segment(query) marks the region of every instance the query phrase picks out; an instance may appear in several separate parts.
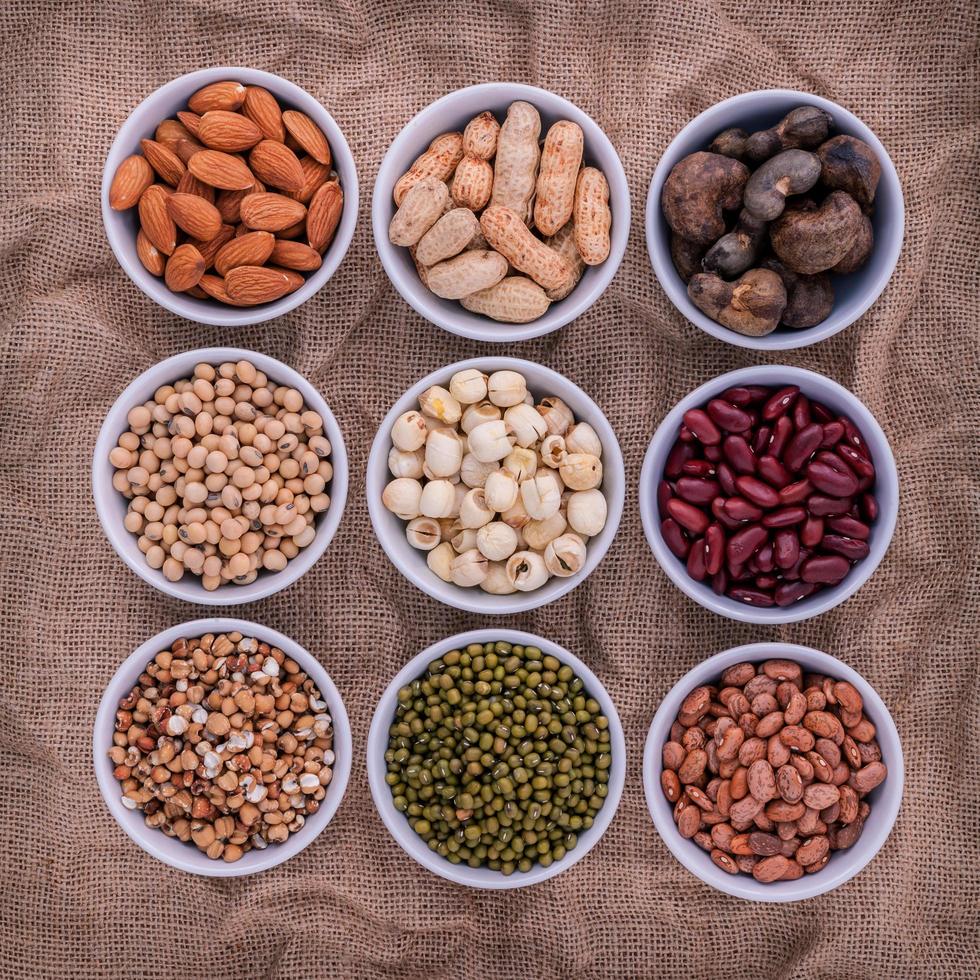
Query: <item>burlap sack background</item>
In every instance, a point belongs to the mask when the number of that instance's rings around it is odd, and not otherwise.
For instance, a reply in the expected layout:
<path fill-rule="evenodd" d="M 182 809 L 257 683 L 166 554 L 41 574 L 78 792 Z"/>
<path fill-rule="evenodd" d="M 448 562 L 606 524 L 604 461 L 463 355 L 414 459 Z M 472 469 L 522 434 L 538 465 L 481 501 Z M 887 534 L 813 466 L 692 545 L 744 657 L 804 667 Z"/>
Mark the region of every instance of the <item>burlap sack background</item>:
<path fill-rule="evenodd" d="M 2 977 L 612 976 L 741 977 L 976 977 L 980 936 L 978 550 L 978 153 L 977 7 L 968 0 L 785 4 L 733 2 L 610 4 L 287 2 L 50 3 L 10 0 L 2 7 L 2 366 L 3 652 L 0 656 L 0 848 L 4 879 L 0 909 Z M 634 487 L 651 430 L 678 397 L 718 372 L 768 359 L 824 371 L 862 396 L 892 439 L 903 483 L 899 527 L 883 565 L 856 598 L 814 621 L 777 630 L 732 624 L 687 601 L 656 567 L 642 534 L 634 495 L 611 553 L 588 582 L 556 605 L 504 623 L 546 634 L 582 655 L 606 683 L 626 723 L 630 770 L 621 809 L 601 845 L 569 873 L 533 889 L 492 896 L 454 887 L 414 865 L 387 835 L 370 801 L 362 759 L 374 700 L 402 662 L 433 640 L 487 621 L 442 607 L 407 584 L 385 559 L 372 534 L 362 494 L 369 440 L 394 397 L 425 371 L 489 349 L 455 338 L 420 320 L 394 292 L 377 261 L 370 233 L 370 195 L 381 154 L 405 122 L 429 101 L 457 87 L 492 78 L 528 81 L 562 93 L 597 118 L 621 153 L 633 197 L 633 236 L 619 276 L 593 310 L 557 334 L 513 348 L 570 376 L 597 399 L 618 432 Z M 107 679 L 134 646 L 165 626 L 207 613 L 145 587 L 113 554 L 96 522 L 89 491 L 89 458 L 101 417 L 126 383 L 152 363 L 181 349 L 229 342 L 269 353 L 293 365 L 320 387 L 342 423 L 350 452 L 353 482 L 343 525 L 328 553 L 296 587 L 236 612 L 287 632 L 321 659 L 345 695 L 358 753 L 344 804 L 324 835 L 289 864 L 255 878 L 219 883 L 172 871 L 137 850 L 107 815 L 91 773 L 90 740 L 95 708 Z M 875 684 L 896 717 L 906 748 L 907 792 L 895 832 L 863 875 L 825 897 L 791 907 L 755 906 L 711 892 L 670 857 L 647 816 L 639 767 L 645 730 L 662 695 L 696 661 L 739 642 L 779 638 L 811 644 L 844 658 Z M 642 217 L 648 182 L 661 151 L 689 117 L 743 89 L 798 87 L 840 101 L 863 117 L 891 150 L 908 202 L 906 242 L 893 282 L 863 321 L 821 345 L 767 359 L 712 340 L 681 320 L 655 282 L 646 255 Z M 357 237 L 340 271 L 315 299 L 280 321 L 229 332 L 177 320 L 146 299 L 120 271 L 105 242 L 97 204 L 103 158 L 121 120 L 153 88 L 190 69 L 221 63 L 257 66 L 292 78 L 328 106 L 351 141 L 363 187 Z"/>

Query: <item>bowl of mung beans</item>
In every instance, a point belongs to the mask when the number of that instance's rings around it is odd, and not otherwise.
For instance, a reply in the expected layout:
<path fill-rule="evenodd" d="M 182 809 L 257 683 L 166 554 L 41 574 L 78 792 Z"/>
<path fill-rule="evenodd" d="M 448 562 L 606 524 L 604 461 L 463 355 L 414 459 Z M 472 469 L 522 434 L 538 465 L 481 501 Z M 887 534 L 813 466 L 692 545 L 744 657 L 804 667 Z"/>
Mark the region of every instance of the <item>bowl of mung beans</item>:
<path fill-rule="evenodd" d="M 448 637 L 416 655 L 395 677 L 377 704 L 368 739 L 367 770 L 373 799 L 385 826 L 407 854 L 427 869 L 455 883 L 483 889 L 510 889 L 538 883 L 561 873 L 586 856 L 604 834 L 616 812 L 624 785 L 626 754 L 622 725 L 611 697 L 593 672 L 569 651 L 542 637 L 509 629 L 483 629 Z"/>
<path fill-rule="evenodd" d="M 156 588 L 176 598 L 209 606 L 253 602 L 288 587 L 305 573 L 325 551 L 339 525 L 346 501 L 348 477 L 347 458 L 341 430 L 330 408 L 315 387 L 293 369 L 266 355 L 235 348 L 211 348 L 185 352 L 164 360 L 137 377 L 118 398 L 107 415 L 96 444 L 93 461 L 93 495 L 101 524 L 114 550 L 135 573 Z"/>
<path fill-rule="evenodd" d="M 264 626 L 238 619 L 208 618 L 175 625 L 142 643 L 121 665 L 104 692 L 96 717 L 93 741 L 95 773 L 104 802 L 124 832 L 147 853 L 176 869 L 204 876 L 235 877 L 263 871 L 289 859 L 309 845 L 327 826 L 343 799 L 351 765 L 351 730 L 343 701 L 334 683 L 315 657 L 290 638 Z"/>

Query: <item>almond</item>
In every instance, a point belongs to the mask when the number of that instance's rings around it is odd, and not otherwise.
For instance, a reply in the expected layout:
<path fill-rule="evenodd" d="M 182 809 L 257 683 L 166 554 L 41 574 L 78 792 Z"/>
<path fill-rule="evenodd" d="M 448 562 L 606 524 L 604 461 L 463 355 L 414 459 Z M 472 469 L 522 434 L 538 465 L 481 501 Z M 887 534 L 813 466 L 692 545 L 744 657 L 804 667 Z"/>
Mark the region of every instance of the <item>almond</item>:
<path fill-rule="evenodd" d="M 272 264 L 293 270 L 304 271 L 314 271 L 321 266 L 322 260 L 319 252 L 302 242 L 280 240 L 275 242 L 271 254 L 268 258 Z"/>
<path fill-rule="evenodd" d="M 166 258 L 150 241 L 142 229 L 137 233 L 136 246 L 137 255 L 144 267 L 153 275 L 159 277 L 163 276 L 166 264 Z"/>
<path fill-rule="evenodd" d="M 276 300 L 294 289 L 292 280 L 283 271 L 263 266 L 240 266 L 231 270 L 225 280 L 225 287 L 229 296 L 235 301 L 249 305 L 254 305 Z"/>
<path fill-rule="evenodd" d="M 178 111 L 176 114 L 179 121 L 185 128 L 191 137 L 199 140 L 199 129 L 201 117 L 196 113 L 188 111 Z"/>
<path fill-rule="evenodd" d="M 251 188 L 243 190 L 229 190 L 221 191 L 217 194 L 215 203 L 224 221 L 233 224 L 238 224 L 240 220 L 240 205 L 244 197 L 252 193 L 264 192 L 265 188 L 261 182 L 255 181 Z"/>
<path fill-rule="evenodd" d="M 136 205 L 144 191 L 153 184 L 155 178 L 153 170 L 145 158 L 139 155 L 130 155 L 117 168 L 109 189 L 109 202 L 111 209 L 120 211 L 128 209 Z"/>
<path fill-rule="evenodd" d="M 238 82 L 232 81 L 222 81 L 208 85 L 193 94 L 188 101 L 189 108 L 198 115 L 202 115 L 211 110 L 222 110 L 233 111 L 238 109 L 243 103 L 245 96 L 245 86 Z"/>
<path fill-rule="evenodd" d="M 190 239 L 188 243 L 197 248 L 204 260 L 206 269 L 213 266 L 218 253 L 224 245 L 235 237 L 235 228 L 229 224 L 222 224 L 219 233 L 209 241 L 202 241 L 198 239 Z"/>
<path fill-rule="evenodd" d="M 281 110 L 275 97 L 265 89 L 257 86 L 248 86 L 242 108 L 243 114 L 256 124 L 262 132 L 265 138 L 282 143 L 285 139 L 285 132 Z"/>
<path fill-rule="evenodd" d="M 284 125 L 290 134 L 305 151 L 318 162 L 329 167 L 331 163 L 331 151 L 325 135 L 316 123 L 305 113 L 295 110 L 286 110 L 282 115 Z"/>
<path fill-rule="evenodd" d="M 156 141 L 147 139 L 142 139 L 141 146 L 144 156 L 162 180 L 168 184 L 175 187 L 186 169 L 181 160 L 175 153 Z"/>
<path fill-rule="evenodd" d="M 249 166 L 256 176 L 267 184 L 286 191 L 299 191 L 304 183 L 304 173 L 296 154 L 281 143 L 267 139 L 258 143 L 252 150 L 249 156 Z"/>
<path fill-rule="evenodd" d="M 170 255 L 176 247 L 176 226 L 167 209 L 168 194 L 161 185 L 153 184 L 144 191 L 139 201 L 139 214 L 141 227 L 150 243 L 165 255 Z"/>
<path fill-rule="evenodd" d="M 305 155 L 299 160 L 304 173 L 304 183 L 302 188 L 295 192 L 287 192 L 289 196 L 305 204 L 309 203 L 314 193 L 330 178 L 330 168 L 319 163 L 310 156 Z"/>
<path fill-rule="evenodd" d="M 164 120 L 157 126 L 154 137 L 157 142 L 174 151 L 177 143 L 182 140 L 194 139 L 194 135 L 180 122 L 175 119 L 169 118 Z"/>
<path fill-rule="evenodd" d="M 230 152 L 237 152 L 250 149 L 263 138 L 262 132 L 254 122 L 239 113 L 222 110 L 213 110 L 206 113 L 201 117 L 198 136 L 201 142 L 210 148 Z"/>
<path fill-rule="evenodd" d="M 306 216 L 306 209 L 304 205 L 280 194 L 270 193 L 254 193 L 246 196 L 241 203 L 241 219 L 250 229 L 278 232 L 295 224 Z"/>
<path fill-rule="evenodd" d="M 205 263 L 200 253 L 193 245 L 183 244 L 176 248 L 166 263 L 165 280 L 168 288 L 176 292 L 182 292 L 196 285 L 200 280 L 205 271 Z"/>
<path fill-rule="evenodd" d="M 192 156 L 204 149 L 204 146 L 195 139 L 190 138 L 178 140 L 173 146 L 173 151 L 186 166 Z"/>
<path fill-rule="evenodd" d="M 306 281 L 305 277 L 296 271 L 279 266 L 269 264 L 268 268 L 273 269 L 285 275 L 290 285 L 290 292 L 294 291 L 303 285 Z"/>
<path fill-rule="evenodd" d="M 180 228 L 193 238 L 209 241 L 220 233 L 222 222 L 221 215 L 215 206 L 201 197 L 191 194 L 177 192 L 170 196 L 167 205 L 170 216 Z"/>
<path fill-rule="evenodd" d="M 214 263 L 215 271 L 222 276 L 226 276 L 229 271 L 239 266 L 260 266 L 265 264 L 273 252 L 276 241 L 273 235 L 266 231 L 254 231 L 232 239 L 219 250 Z"/>
<path fill-rule="evenodd" d="M 343 193 L 339 183 L 335 181 L 328 181 L 315 193 L 310 203 L 307 218 L 307 235 L 310 246 L 322 254 L 332 241 L 342 213 L 343 205 Z"/>
<path fill-rule="evenodd" d="M 295 240 L 306 237 L 306 217 L 299 222 L 278 232 L 276 237 L 286 240 Z"/>
<path fill-rule="evenodd" d="M 216 195 L 215 189 L 196 178 L 189 170 L 184 173 L 176 188 L 176 193 L 181 194 L 192 194 L 202 198 L 213 205 Z"/>
<path fill-rule="evenodd" d="M 207 300 L 209 297 L 207 293 L 198 284 L 189 288 L 189 289 L 185 291 L 186 295 L 202 300 Z"/>
<path fill-rule="evenodd" d="M 207 295 L 227 305 L 242 307 L 250 304 L 236 301 L 230 297 L 225 286 L 224 279 L 216 275 L 204 274 L 198 284 L 198 287 Z"/>
<path fill-rule="evenodd" d="M 227 190 L 248 190 L 254 184 L 254 177 L 244 162 L 239 158 L 220 151 L 204 149 L 194 154 L 190 159 L 188 166 L 194 176 L 211 186 Z"/>

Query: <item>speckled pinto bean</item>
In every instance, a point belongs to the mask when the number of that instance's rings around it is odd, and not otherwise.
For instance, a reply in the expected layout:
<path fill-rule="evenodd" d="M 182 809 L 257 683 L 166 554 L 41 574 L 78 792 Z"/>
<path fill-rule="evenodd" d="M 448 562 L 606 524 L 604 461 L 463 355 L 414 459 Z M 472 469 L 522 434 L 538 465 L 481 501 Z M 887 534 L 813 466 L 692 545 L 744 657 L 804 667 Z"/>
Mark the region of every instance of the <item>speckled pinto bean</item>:
<path fill-rule="evenodd" d="M 740 663 L 726 669 L 716 685 L 698 686 L 685 697 L 662 750 L 660 782 L 681 836 L 709 853 L 714 864 L 731 874 L 748 873 L 763 883 L 792 880 L 820 871 L 831 859 L 833 852 L 851 847 L 857 841 L 870 814 L 872 795 L 887 777 L 887 765 L 881 760 L 873 723 L 864 715 L 862 694 L 848 682 L 805 672 L 796 661 L 771 659 L 760 664 Z M 871 746 L 863 755 L 858 745 Z"/>
<path fill-rule="evenodd" d="M 757 607 L 790 606 L 842 581 L 854 565 L 868 556 L 879 508 L 874 494 L 875 469 L 862 434 L 848 417 L 834 416 L 824 404 L 809 399 L 796 385 L 780 387 L 744 386 L 730 388 L 704 405 L 685 411 L 677 439 L 667 457 L 656 495 L 663 537 L 671 552 L 686 564 L 689 575 L 734 600 Z"/>

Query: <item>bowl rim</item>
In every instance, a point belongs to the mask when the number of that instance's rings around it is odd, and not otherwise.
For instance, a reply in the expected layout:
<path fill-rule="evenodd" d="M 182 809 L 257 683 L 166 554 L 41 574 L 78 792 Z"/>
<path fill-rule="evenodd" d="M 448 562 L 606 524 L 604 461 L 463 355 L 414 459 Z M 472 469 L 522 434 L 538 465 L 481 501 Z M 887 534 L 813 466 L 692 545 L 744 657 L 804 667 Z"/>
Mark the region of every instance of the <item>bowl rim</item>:
<path fill-rule="evenodd" d="M 234 327 L 260 323 L 282 316 L 301 305 L 317 293 L 336 272 L 346 255 L 353 239 L 359 206 L 359 187 L 354 157 L 345 136 L 333 117 L 317 99 L 295 83 L 281 76 L 253 68 L 224 65 L 192 71 L 178 76 L 153 90 L 134 106 L 119 128 L 105 157 L 100 193 L 100 204 L 104 231 L 113 254 L 127 276 L 146 296 L 168 311 L 191 321 L 210 325 Z M 330 144 L 333 168 L 340 176 L 344 197 L 341 219 L 321 266 L 311 274 L 300 288 L 275 301 L 248 308 L 226 307 L 214 301 L 205 302 L 169 290 L 162 281 L 145 270 L 136 255 L 135 242 L 121 232 L 115 217 L 125 213 L 112 210 L 108 202 L 109 189 L 116 169 L 125 157 L 137 152 L 143 117 L 158 106 L 162 114 L 159 121 L 172 115 L 173 91 L 190 82 L 203 86 L 229 77 L 247 84 L 262 86 L 308 114 L 324 131 Z"/>
<path fill-rule="evenodd" d="M 663 419 L 653 434 L 644 457 L 638 488 L 641 521 L 648 544 L 662 570 L 681 591 L 700 605 L 715 613 L 740 622 L 764 625 L 786 624 L 813 618 L 841 604 L 855 594 L 876 571 L 890 544 L 897 522 L 900 490 L 896 463 L 886 435 L 872 413 L 854 393 L 827 376 L 806 369 L 784 365 L 758 365 L 731 371 L 708 380 L 680 399 Z M 707 586 L 690 578 L 664 543 L 659 527 L 655 491 L 662 474 L 654 472 L 654 458 L 662 445 L 674 439 L 684 413 L 690 408 L 699 407 L 717 393 L 739 384 L 798 385 L 804 392 L 814 385 L 826 386 L 849 406 L 848 413 L 868 440 L 877 442 L 873 453 L 877 488 L 894 489 L 893 498 L 889 491 L 888 507 L 877 492 L 880 508 L 869 556 L 854 566 L 843 581 L 789 607 L 753 607 L 716 594 Z"/>
<path fill-rule="evenodd" d="M 894 827 L 903 797 L 905 774 L 904 755 L 897 727 L 886 705 L 873 686 L 860 674 L 843 661 L 817 649 L 796 644 L 774 641 L 740 645 L 710 656 L 685 673 L 671 688 L 655 712 L 645 742 L 643 756 L 643 783 L 648 809 L 656 829 L 667 848 L 686 869 L 706 884 L 733 897 L 772 903 L 794 902 L 830 892 L 857 875 L 878 854 Z M 744 874 L 730 875 L 715 867 L 706 854 L 694 842 L 683 839 L 672 819 L 672 809 L 664 798 L 660 784 L 662 765 L 661 750 L 681 702 L 690 690 L 719 676 L 726 667 L 744 661 L 755 663 L 774 658 L 798 659 L 803 656 L 820 666 L 820 671 L 853 684 L 860 692 L 879 735 L 884 731 L 892 746 L 886 751 L 882 745 L 882 755 L 889 773 L 882 786 L 889 786 L 887 796 L 875 802 L 875 810 L 883 809 L 885 819 L 881 826 L 864 830 L 858 843 L 865 846 L 848 850 L 836 870 L 833 861 L 818 873 L 793 881 L 765 885 Z"/>
<path fill-rule="evenodd" d="M 96 714 L 92 735 L 93 764 L 96 779 L 103 802 L 121 830 L 145 852 L 170 867 L 203 877 L 236 878 L 258 873 L 282 864 L 306 848 L 325 830 L 343 801 L 352 765 L 353 745 L 350 721 L 340 692 L 325 669 L 314 656 L 294 640 L 273 629 L 251 621 L 226 617 L 206 617 L 172 625 L 144 641 L 119 665 L 103 692 Z M 299 832 L 283 843 L 246 854 L 240 861 L 230 864 L 208 858 L 190 845 L 186 845 L 187 856 L 174 857 L 159 845 L 169 839 L 160 831 L 128 819 L 132 812 L 123 807 L 107 753 L 111 744 L 118 699 L 129 685 L 123 682 L 126 677 L 137 677 L 141 669 L 158 651 L 168 648 L 177 638 L 200 636 L 210 632 L 230 632 L 235 630 L 271 644 L 299 663 L 316 684 L 329 706 L 334 730 L 335 760 L 332 777 L 324 804 Z M 315 821 L 310 833 L 303 833 Z"/>
<path fill-rule="evenodd" d="M 535 609 L 560 599 L 586 580 L 604 559 L 617 534 L 625 503 L 626 487 L 625 466 L 616 434 L 601 408 L 583 389 L 553 369 L 525 359 L 491 355 L 484 355 L 443 366 L 423 377 L 398 397 L 379 425 L 368 456 L 365 488 L 369 512 L 376 539 L 391 562 L 407 581 L 437 601 L 460 610 L 487 615 L 510 615 Z M 425 566 L 425 574 L 416 574 L 389 546 L 387 519 L 390 515 L 382 504 L 381 497 L 384 487 L 393 478 L 387 468 L 387 456 L 391 447 L 390 432 L 395 419 L 412 405 L 426 388 L 434 384 L 446 384 L 455 372 L 474 367 L 488 374 L 501 370 L 513 370 L 526 375 L 528 369 L 545 376 L 556 385 L 555 395 L 562 397 L 561 387 L 574 389 L 594 410 L 594 418 L 577 420 L 589 422 L 599 435 L 603 451 L 603 484 L 600 488 L 606 498 L 608 520 L 600 534 L 590 539 L 585 566 L 577 573 L 560 580 L 553 593 L 542 595 L 549 583 L 536 590 L 493 597 L 496 608 L 487 609 L 487 594 L 478 588 L 464 588 L 442 581 Z M 616 473 L 622 488 L 615 494 L 606 484 L 606 473 Z M 602 537 L 604 543 L 592 545 Z"/>
<path fill-rule="evenodd" d="M 118 557 L 138 576 L 159 591 L 176 599 L 215 607 L 245 604 L 266 598 L 292 585 L 314 565 L 327 550 L 340 524 L 346 505 L 349 480 L 348 458 L 341 427 L 325 399 L 311 382 L 294 369 L 270 356 L 243 348 L 221 346 L 187 350 L 159 361 L 135 377 L 116 398 L 105 415 L 93 451 L 91 477 L 93 501 L 104 534 Z M 286 383 L 302 392 L 306 404 L 320 414 L 324 422 L 324 431 L 331 444 L 332 477 L 329 485 L 331 503 L 319 520 L 315 540 L 289 562 L 284 571 L 260 576 L 248 586 L 220 587 L 213 592 L 206 591 L 195 576 L 174 583 L 166 579 L 160 570 L 149 568 L 135 544 L 136 538 L 115 518 L 113 496 L 120 496 L 111 483 L 112 468 L 107 455 L 125 429 L 125 420 L 130 408 L 152 397 L 156 388 L 180 378 L 198 362 L 216 363 L 248 359 L 277 383 Z"/>
<path fill-rule="evenodd" d="M 739 93 L 712 105 L 690 120 L 669 142 L 656 166 L 649 185 L 645 208 L 645 231 L 650 262 L 657 279 L 674 308 L 690 323 L 717 339 L 736 346 L 754 350 L 778 351 L 803 348 L 831 337 L 853 324 L 875 303 L 891 279 L 901 253 L 905 230 L 905 204 L 900 178 L 891 157 L 876 134 L 853 112 L 825 97 L 792 89 L 774 88 Z M 688 298 L 686 288 L 669 259 L 669 251 L 659 248 L 657 229 L 661 220 L 660 194 L 668 172 L 667 164 L 674 165 L 673 150 L 695 129 L 709 121 L 723 117 L 729 125 L 734 124 L 733 113 L 755 103 L 781 99 L 798 101 L 823 108 L 838 119 L 844 119 L 877 154 L 881 167 L 881 179 L 895 196 L 896 233 L 875 246 L 885 251 L 886 260 L 852 315 L 842 316 L 840 324 L 833 321 L 833 314 L 820 324 L 798 331 L 777 331 L 763 337 L 749 337 L 718 324 L 699 310 Z"/>
<path fill-rule="evenodd" d="M 629 186 L 621 160 L 613 143 L 593 118 L 569 99 L 541 87 L 513 82 L 499 81 L 481 83 L 450 91 L 424 107 L 409 120 L 392 141 L 381 161 L 372 196 L 372 228 L 377 252 L 388 279 L 405 302 L 426 320 L 457 336 L 488 343 L 513 343 L 536 338 L 555 331 L 576 319 L 598 300 L 613 280 L 625 255 L 632 216 Z M 397 178 L 395 156 L 409 140 L 418 139 L 422 150 L 422 133 L 427 123 L 464 96 L 486 93 L 488 99 L 503 97 L 531 102 L 540 110 L 534 99 L 541 99 L 558 106 L 563 116 L 578 123 L 586 134 L 586 146 L 599 144 L 615 163 L 614 173 L 604 173 L 610 186 L 610 198 L 614 192 L 623 199 L 614 212 L 610 253 L 605 262 L 592 268 L 600 270 L 587 290 L 577 286 L 569 296 L 550 307 L 541 317 L 526 324 L 508 324 L 470 313 L 460 307 L 458 315 L 444 314 L 427 292 L 416 295 L 403 285 L 402 271 L 395 266 L 396 248 L 387 240 L 391 190 Z M 479 325 L 469 323 L 470 318 L 478 318 Z M 552 309 L 562 311 L 551 318 Z"/>
<path fill-rule="evenodd" d="M 389 833 L 408 856 L 440 877 L 460 885 L 483 890 L 507 890 L 531 886 L 558 875 L 583 859 L 603 837 L 616 814 L 624 788 L 628 761 L 624 731 L 614 702 L 603 684 L 582 660 L 555 642 L 528 632 L 511 629 L 482 628 L 467 631 L 439 640 L 413 656 L 397 673 L 381 694 L 373 713 L 366 749 L 367 776 L 375 807 Z M 405 816 L 394 809 L 390 789 L 385 781 L 384 753 L 387 746 L 387 733 L 399 688 L 418 677 L 430 661 L 453 649 L 460 649 L 471 643 L 485 643 L 491 640 L 536 647 L 573 668 L 608 719 L 613 760 L 606 799 L 591 828 L 579 834 L 577 846 L 547 868 L 537 864 L 528 872 L 516 872 L 509 876 L 484 867 L 473 869 L 466 865 L 455 865 L 431 851 L 409 825 Z"/>

